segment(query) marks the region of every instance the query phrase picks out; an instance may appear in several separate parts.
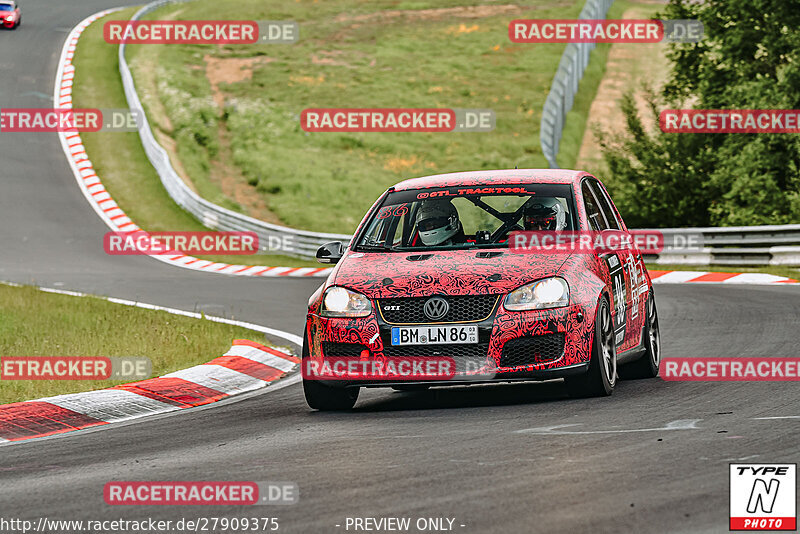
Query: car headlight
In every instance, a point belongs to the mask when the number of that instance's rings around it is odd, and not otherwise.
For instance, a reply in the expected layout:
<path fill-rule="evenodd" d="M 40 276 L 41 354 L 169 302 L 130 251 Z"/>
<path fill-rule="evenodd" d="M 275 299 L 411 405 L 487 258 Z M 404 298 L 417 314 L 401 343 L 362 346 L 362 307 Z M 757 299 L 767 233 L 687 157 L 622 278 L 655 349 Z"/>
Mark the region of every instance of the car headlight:
<path fill-rule="evenodd" d="M 14 20 L 13 16 L 7 16 L 5 20 L 8 22 L 12 22 Z"/>
<path fill-rule="evenodd" d="M 342 287 L 334 286 L 326 290 L 323 300 L 321 311 L 321 315 L 327 317 L 366 317 L 372 312 L 372 305 L 367 297 L 359 293 L 351 291 Z"/>
<path fill-rule="evenodd" d="M 504 302 L 504 306 L 507 310 L 514 311 L 519 311 L 545 309 L 563 307 L 569 305 L 569 287 L 567 283 L 563 278 L 557 277 L 552 277 L 522 286 L 508 294 Z"/>

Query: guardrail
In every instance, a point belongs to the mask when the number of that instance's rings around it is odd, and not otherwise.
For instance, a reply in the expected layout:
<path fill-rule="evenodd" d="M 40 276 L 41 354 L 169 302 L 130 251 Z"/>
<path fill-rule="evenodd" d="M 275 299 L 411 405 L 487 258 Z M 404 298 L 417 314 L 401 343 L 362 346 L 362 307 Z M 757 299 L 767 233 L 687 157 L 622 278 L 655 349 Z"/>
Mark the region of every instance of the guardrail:
<path fill-rule="evenodd" d="M 596 47 L 596 43 L 569 43 L 563 53 L 542 111 L 542 116 L 540 124 L 540 143 L 543 153 L 551 168 L 559 168 L 556 160 L 567 114 L 572 107 L 580 81 L 588 64 L 591 50 Z M 580 14 L 578 19 L 604 19 L 614 0 L 587 0 Z"/>
<path fill-rule="evenodd" d="M 268 223 L 227 209 L 212 203 L 202 198 L 188 187 L 176 172 L 172 166 L 167 152 L 155 139 L 139 98 L 129 67 L 125 58 L 125 43 L 119 46 L 119 69 L 128 106 L 131 110 L 138 110 L 142 118 L 139 128 L 139 133 L 146 155 L 155 169 L 168 193 L 173 200 L 209 228 L 226 231 L 251 231 L 258 234 L 260 243 L 271 249 L 276 249 L 282 254 L 304 258 L 313 258 L 318 247 L 323 243 L 336 240 L 349 241 L 351 236 L 341 234 L 310 232 Z M 138 20 L 143 16 L 167 4 L 180 2 L 185 0 L 160 0 L 146 5 L 136 12 L 131 20 Z"/>
<path fill-rule="evenodd" d="M 660 255 L 646 256 L 649 261 L 665 264 L 726 265 L 777 265 L 800 266 L 800 224 L 743 227 L 658 229 L 665 237 L 665 249 Z M 303 231 L 264 222 L 218 206 L 200 197 L 185 184 L 172 167 L 167 153 L 154 138 L 136 90 L 125 56 L 125 45 L 121 44 L 119 50 L 120 73 L 129 107 L 133 110 L 141 110 L 142 122 L 138 130 L 147 156 L 173 200 L 210 228 L 229 231 L 254 231 L 265 244 L 277 239 L 282 243 L 290 242 L 292 246 L 284 253 L 304 258 L 314 257 L 316 250 L 322 243 L 330 241 L 350 242 L 350 235 Z M 570 109 L 581 76 L 588 62 L 588 55 L 594 43 L 569 44 L 564 53 L 545 106 L 542 121 L 542 147 L 552 167 L 556 167 L 555 158 L 566 112 Z M 579 18 L 603 19 L 613 0 L 588 0 Z M 701 234 L 703 245 L 701 249 L 688 251 L 675 245 L 674 238 L 689 233 Z M 165 5 L 187 0 L 160 0 L 142 7 L 131 20 L 137 20 L 148 13 Z"/>
<path fill-rule="evenodd" d="M 769 265 L 800 266 L 800 236 L 800 224 L 783 225 L 666 229 L 651 229 L 664 235 L 664 249 L 659 255 L 645 255 L 646 260 L 664 264 L 723 265 L 747 265 L 758 266 Z M 693 250 L 687 250 L 677 242 L 680 238 L 694 233 L 701 237 L 701 246 Z"/>

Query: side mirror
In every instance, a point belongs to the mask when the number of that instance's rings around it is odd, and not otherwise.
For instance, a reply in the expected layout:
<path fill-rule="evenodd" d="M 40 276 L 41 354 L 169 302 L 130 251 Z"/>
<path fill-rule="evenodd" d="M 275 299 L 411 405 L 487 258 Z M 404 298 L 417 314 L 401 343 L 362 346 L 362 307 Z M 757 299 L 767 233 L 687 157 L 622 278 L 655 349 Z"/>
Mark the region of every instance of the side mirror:
<path fill-rule="evenodd" d="M 344 247 L 342 243 L 338 241 L 330 242 L 323 245 L 316 251 L 316 258 L 319 263 L 330 264 L 335 264 L 341 259 L 344 253 Z"/>

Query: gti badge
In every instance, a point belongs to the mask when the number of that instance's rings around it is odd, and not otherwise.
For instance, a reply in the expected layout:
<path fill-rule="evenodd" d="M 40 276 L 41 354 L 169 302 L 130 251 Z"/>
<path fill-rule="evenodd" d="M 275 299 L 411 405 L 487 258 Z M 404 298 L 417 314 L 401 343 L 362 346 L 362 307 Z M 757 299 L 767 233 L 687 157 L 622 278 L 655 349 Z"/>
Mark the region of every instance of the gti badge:
<path fill-rule="evenodd" d="M 432 321 L 436 321 L 440 320 L 446 316 L 449 310 L 449 304 L 444 298 L 436 296 L 427 300 L 424 305 L 423 310 L 426 317 Z"/>

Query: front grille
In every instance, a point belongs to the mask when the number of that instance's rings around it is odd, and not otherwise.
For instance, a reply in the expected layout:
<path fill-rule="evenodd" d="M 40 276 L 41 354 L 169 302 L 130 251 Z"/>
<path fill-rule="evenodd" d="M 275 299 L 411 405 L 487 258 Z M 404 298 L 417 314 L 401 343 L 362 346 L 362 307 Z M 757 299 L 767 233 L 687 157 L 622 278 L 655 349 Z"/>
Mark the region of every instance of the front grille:
<path fill-rule="evenodd" d="M 489 343 L 468 344 L 405 346 L 398 346 L 384 345 L 384 354 L 387 358 L 398 357 L 448 357 L 454 360 L 456 373 L 463 373 L 467 371 L 475 371 L 486 363 L 487 359 Z"/>
<path fill-rule="evenodd" d="M 462 296 L 443 296 L 449 305 L 449 311 L 444 317 L 436 322 L 441 323 L 468 322 L 477 322 L 488 318 L 493 311 L 499 298 L 499 295 L 464 295 Z M 402 324 L 431 323 L 430 319 L 425 316 L 423 309 L 425 304 L 430 297 L 400 297 L 402 298 L 382 299 L 377 302 L 383 319 L 389 324 Z M 397 309 L 386 309 L 386 306 L 397 307 Z"/>
<path fill-rule="evenodd" d="M 562 356 L 564 349 L 565 337 L 564 333 L 555 333 L 535 336 L 525 336 L 513 339 L 505 343 L 499 365 L 501 367 L 512 367 L 549 362 L 557 359 Z"/>
<path fill-rule="evenodd" d="M 322 349 L 324 357 L 360 357 L 362 351 L 368 349 L 365 345 L 353 343 L 329 342 L 322 342 Z"/>

